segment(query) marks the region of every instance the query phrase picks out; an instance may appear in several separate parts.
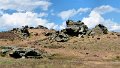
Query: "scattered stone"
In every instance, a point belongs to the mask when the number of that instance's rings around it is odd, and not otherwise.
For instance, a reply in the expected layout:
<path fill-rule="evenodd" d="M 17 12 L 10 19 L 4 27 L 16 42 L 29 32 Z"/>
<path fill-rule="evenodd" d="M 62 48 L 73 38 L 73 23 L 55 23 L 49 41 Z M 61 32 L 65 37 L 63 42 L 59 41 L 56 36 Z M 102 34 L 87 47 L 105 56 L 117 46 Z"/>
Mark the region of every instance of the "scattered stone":
<path fill-rule="evenodd" d="M 120 33 L 117 33 L 117 36 L 120 37 Z"/>
<path fill-rule="evenodd" d="M 89 53 L 86 53 L 87 56 Z"/>
<path fill-rule="evenodd" d="M 100 40 L 100 38 L 97 38 L 97 40 Z"/>
<path fill-rule="evenodd" d="M 92 55 L 95 57 L 99 57 L 99 56 L 95 54 L 96 55 Z"/>

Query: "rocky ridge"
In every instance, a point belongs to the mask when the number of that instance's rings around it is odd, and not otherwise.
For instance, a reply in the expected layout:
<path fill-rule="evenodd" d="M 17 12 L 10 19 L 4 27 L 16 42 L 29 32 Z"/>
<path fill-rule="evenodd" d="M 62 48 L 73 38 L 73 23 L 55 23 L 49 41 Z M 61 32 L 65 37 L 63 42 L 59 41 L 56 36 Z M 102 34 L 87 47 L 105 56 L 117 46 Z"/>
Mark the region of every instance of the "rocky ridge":
<path fill-rule="evenodd" d="M 74 36 L 82 38 L 85 36 L 91 36 L 100 35 L 107 34 L 108 33 L 108 29 L 102 24 L 99 24 L 94 27 L 96 28 L 90 29 L 86 26 L 88 25 L 85 25 L 83 22 L 79 21 L 75 22 L 71 20 L 70 20 L 66 21 L 66 23 L 67 27 L 64 29 L 60 31 L 56 31 L 55 33 L 51 33 L 51 35 L 49 32 L 49 36 L 50 40 L 54 40 L 58 42 L 65 42 L 70 39 L 69 38 L 69 37 L 73 37 Z M 48 32 L 46 35 L 48 36 Z"/>

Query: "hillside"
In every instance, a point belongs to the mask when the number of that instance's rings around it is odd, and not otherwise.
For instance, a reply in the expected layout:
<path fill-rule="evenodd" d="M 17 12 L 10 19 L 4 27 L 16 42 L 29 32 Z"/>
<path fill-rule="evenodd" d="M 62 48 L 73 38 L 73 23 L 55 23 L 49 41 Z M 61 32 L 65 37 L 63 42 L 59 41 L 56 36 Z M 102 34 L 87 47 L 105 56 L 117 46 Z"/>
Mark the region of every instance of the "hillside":
<path fill-rule="evenodd" d="M 26 36 L 20 34 L 24 34 L 25 32 L 24 33 L 20 33 L 12 31 L 10 33 L 8 32 L 1 32 L 0 35 L 0 46 L 3 47 L 12 47 L 29 48 L 33 48 L 42 50 L 46 52 L 47 54 L 47 56 L 40 59 L 29 58 L 27 59 L 15 59 L 12 57 L 8 56 L 0 57 L 1 62 L 0 63 L 0 67 L 9 68 L 17 68 L 15 67 L 22 68 L 63 68 L 119 68 L 120 66 L 120 62 L 119 64 L 120 58 L 120 33 L 107 31 L 107 33 L 105 32 L 107 28 L 100 25 L 97 26 L 91 30 L 87 30 L 86 26 L 83 23 L 82 26 L 81 25 L 81 23 L 70 21 L 66 24 L 70 25 L 65 29 L 60 31 L 51 30 L 44 28 L 29 28 L 27 27 L 30 34 L 29 36 L 25 34 Z M 77 27 L 81 27 L 82 28 L 75 28 Z M 70 29 L 70 33 L 69 30 L 69 28 Z M 75 23 L 77 24 L 72 24 Z M 98 28 L 101 27 L 103 28 Z M 72 31 L 73 29 L 73 32 L 71 32 Z M 84 30 L 81 30 L 82 29 Z"/>

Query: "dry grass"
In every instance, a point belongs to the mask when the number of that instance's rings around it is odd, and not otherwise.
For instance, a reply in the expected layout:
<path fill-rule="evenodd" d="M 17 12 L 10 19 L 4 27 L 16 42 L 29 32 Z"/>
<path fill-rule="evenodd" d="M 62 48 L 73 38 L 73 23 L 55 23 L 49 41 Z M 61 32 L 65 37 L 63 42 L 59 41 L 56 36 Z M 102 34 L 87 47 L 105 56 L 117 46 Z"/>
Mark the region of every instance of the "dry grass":
<path fill-rule="evenodd" d="M 3 61 L 1 62 L 0 63 L 0 67 L 5 68 L 119 68 L 120 67 L 119 63 L 120 65 L 120 62 L 110 62 L 112 61 L 107 62 L 95 61 L 87 61 L 73 60 L 55 60 L 41 59 L 15 59 L 1 58 L 0 61 Z"/>
<path fill-rule="evenodd" d="M 17 46 L 15 45 L 22 47 L 31 47 L 45 50 L 46 51 L 51 54 L 53 54 L 53 56 L 48 57 L 49 59 L 46 58 L 42 59 L 16 59 L 6 58 L 0 57 L 0 68 L 2 67 L 3 68 L 120 68 L 120 48 L 120 36 L 119 38 L 116 34 L 112 34 L 110 33 L 106 35 L 100 36 L 95 36 L 94 38 L 90 37 L 89 38 L 87 37 L 83 38 L 73 37 L 67 42 L 57 42 L 49 40 L 48 40 L 46 36 L 44 36 L 44 32 L 48 31 L 46 30 L 31 30 L 29 31 L 33 33 L 30 38 L 25 39 L 21 40 L 12 40 L 14 41 L 6 40 L 0 40 L 1 47 L 2 46 L 10 45 Z"/>

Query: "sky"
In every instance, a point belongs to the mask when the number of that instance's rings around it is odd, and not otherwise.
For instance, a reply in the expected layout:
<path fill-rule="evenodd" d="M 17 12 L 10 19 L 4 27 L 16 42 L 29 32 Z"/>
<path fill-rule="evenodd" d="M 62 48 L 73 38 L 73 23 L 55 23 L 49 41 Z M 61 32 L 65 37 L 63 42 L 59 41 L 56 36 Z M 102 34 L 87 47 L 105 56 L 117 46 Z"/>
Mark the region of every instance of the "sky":
<path fill-rule="evenodd" d="M 38 25 L 42 25 L 50 29 L 54 29 L 59 30 L 64 29 L 66 26 L 66 20 L 70 19 L 71 20 L 76 21 L 80 20 L 86 24 L 84 25 L 86 25 L 91 29 L 95 27 L 95 25 L 100 24 L 101 24 L 105 25 L 108 29 L 109 31 L 113 31 L 120 32 L 120 1 L 118 0 L 0 0 L 0 31 L 10 30 L 10 29 L 27 25 L 30 26 L 34 26 L 34 27 Z"/>

